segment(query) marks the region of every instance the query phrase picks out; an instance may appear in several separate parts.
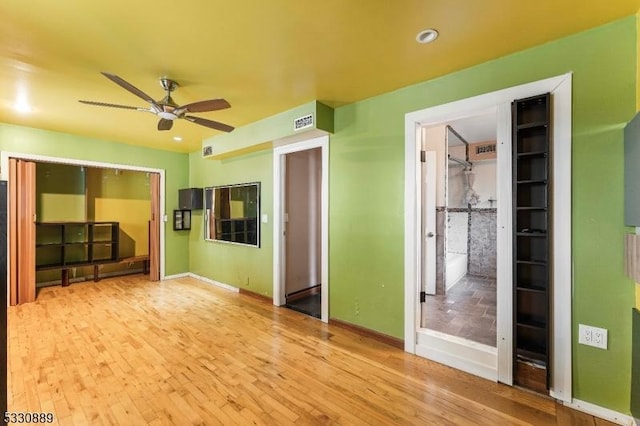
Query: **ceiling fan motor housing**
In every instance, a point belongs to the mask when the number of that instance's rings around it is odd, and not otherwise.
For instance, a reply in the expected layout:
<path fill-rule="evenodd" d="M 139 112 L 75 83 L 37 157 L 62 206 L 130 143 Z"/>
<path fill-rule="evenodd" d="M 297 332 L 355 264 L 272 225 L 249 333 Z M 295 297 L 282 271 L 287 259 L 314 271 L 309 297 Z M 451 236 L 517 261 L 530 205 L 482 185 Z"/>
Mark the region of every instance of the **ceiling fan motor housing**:
<path fill-rule="evenodd" d="M 164 77 L 160 79 L 160 84 L 164 90 L 170 93 L 171 92 L 175 90 L 180 85 L 175 81 Z"/>

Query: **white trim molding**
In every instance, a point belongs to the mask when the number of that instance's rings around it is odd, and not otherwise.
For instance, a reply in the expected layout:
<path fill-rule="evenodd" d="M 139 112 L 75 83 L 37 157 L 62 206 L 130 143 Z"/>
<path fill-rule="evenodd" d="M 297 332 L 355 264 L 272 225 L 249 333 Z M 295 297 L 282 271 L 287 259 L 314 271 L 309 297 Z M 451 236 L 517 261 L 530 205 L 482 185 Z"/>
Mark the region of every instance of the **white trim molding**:
<path fill-rule="evenodd" d="M 162 279 L 163 281 L 168 280 L 183 278 L 191 276 L 189 272 L 184 272 L 186 273 L 181 273 L 175 274 L 168 276 L 163 277 Z M 197 278 L 195 275 L 194 278 Z"/>
<path fill-rule="evenodd" d="M 422 329 L 417 337 L 416 354 L 417 355 L 436 361 L 489 380 L 496 381 L 498 376 L 495 359 L 497 350 L 492 347 L 453 336 L 450 336 L 434 330 Z M 451 351 L 462 356 L 451 356 Z M 473 361 L 468 362 L 469 358 Z"/>
<path fill-rule="evenodd" d="M 513 291 L 512 287 L 513 277 L 513 266 L 511 253 L 513 253 L 512 202 L 513 189 L 511 184 L 513 167 L 512 160 L 512 144 L 511 131 L 512 127 L 511 108 L 508 103 L 504 102 L 497 106 L 497 159 L 496 182 L 498 203 L 496 239 L 497 253 L 503 254 L 497 256 L 496 269 L 497 280 L 496 297 L 496 317 L 498 326 L 496 330 L 498 381 L 509 385 L 513 385 Z"/>
<path fill-rule="evenodd" d="M 571 316 L 573 275 L 572 270 L 571 231 L 571 182 L 572 74 L 558 76 L 457 101 L 405 114 L 405 218 L 404 234 L 405 342 L 405 351 L 413 353 L 424 352 L 424 348 L 419 349 L 418 335 L 424 332 L 420 327 L 420 307 L 419 298 L 421 269 L 420 220 L 420 178 L 419 155 L 422 127 L 436 125 L 471 116 L 490 108 L 498 108 L 498 136 L 507 144 L 511 144 L 511 134 L 506 127 L 507 110 L 513 100 L 534 96 L 550 92 L 553 96 L 553 120 L 552 171 L 554 179 L 553 204 L 553 250 L 552 279 L 553 303 L 551 368 L 552 374 L 550 396 L 563 401 L 572 401 L 572 383 Z M 511 334 L 512 330 L 512 311 L 510 299 L 512 279 L 508 262 L 501 260 L 498 266 L 498 299 L 502 305 L 498 308 L 497 325 L 498 350 L 497 359 L 498 381 L 511 384 L 513 365 Z M 512 219 L 508 204 L 510 190 L 504 188 L 499 198 L 500 222 L 497 226 L 505 228 L 499 235 L 499 256 L 512 256 L 508 240 L 511 234 L 510 224 Z M 509 171 L 510 160 L 505 158 L 499 165 L 501 176 Z"/>
<path fill-rule="evenodd" d="M 178 274 L 165 278 L 166 279 L 178 278 L 185 277 L 190 277 L 211 285 L 227 290 L 232 292 L 239 293 L 239 288 L 211 279 L 189 272 L 188 273 Z"/>
<path fill-rule="evenodd" d="M 609 421 L 620 425 L 629 426 L 639 425 L 638 420 L 635 420 L 632 416 L 620 413 L 588 402 L 576 399 L 574 399 L 570 402 L 563 402 L 563 405 L 577 410 Z"/>

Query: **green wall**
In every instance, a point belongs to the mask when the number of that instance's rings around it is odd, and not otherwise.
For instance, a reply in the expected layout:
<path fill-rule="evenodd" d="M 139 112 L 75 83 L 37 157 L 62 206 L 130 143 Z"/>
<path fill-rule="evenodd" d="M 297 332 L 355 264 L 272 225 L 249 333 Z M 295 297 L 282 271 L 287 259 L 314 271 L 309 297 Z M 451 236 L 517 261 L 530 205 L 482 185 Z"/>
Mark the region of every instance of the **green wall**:
<path fill-rule="evenodd" d="M 190 235 L 190 265 L 189 270 L 193 273 L 222 283 L 249 290 L 262 295 L 271 296 L 273 284 L 272 273 L 273 252 L 272 223 L 273 171 L 271 150 L 264 150 L 238 157 L 221 160 L 202 159 L 199 152 L 190 155 L 190 182 L 193 187 L 204 187 L 252 182 L 261 182 L 261 212 L 268 215 L 268 223 L 260 223 L 260 248 L 231 244 L 223 242 L 204 241 L 203 210 L 193 211 Z"/>
<path fill-rule="evenodd" d="M 573 324 L 573 349 L 574 397 L 627 414 L 630 398 L 631 308 L 634 304 L 634 285 L 623 273 L 623 238 L 626 230 L 623 224 L 623 127 L 635 113 L 636 73 L 636 18 L 632 17 L 429 81 L 335 109 L 335 134 L 330 137 L 330 260 L 330 317 L 403 338 L 404 116 L 409 112 L 573 71 L 573 165 L 573 200 L 573 253 L 574 275 L 572 312 Z M 200 229 L 191 235 L 191 268 L 195 273 L 244 288 L 242 272 L 245 268 L 256 272 L 259 292 L 270 295 L 272 240 L 268 230 L 262 235 L 263 248 L 257 251 L 202 242 Z M 259 180 L 263 182 L 263 210 L 271 214 L 272 154 L 265 152 L 217 164 L 194 154 L 190 158 L 190 182 L 201 185 Z M 577 345 L 577 329 L 579 322 L 609 329 L 609 350 Z M 229 263 L 234 271 L 224 271 Z"/>
<path fill-rule="evenodd" d="M 0 150 L 17 153 L 30 154 L 81 160 L 161 169 L 165 170 L 166 195 L 165 204 L 166 212 L 170 215 L 172 210 L 178 206 L 178 189 L 188 187 L 188 155 L 87 138 L 79 136 L 7 124 L 0 124 Z M 165 225 L 165 274 L 170 275 L 187 272 L 189 263 L 188 248 L 188 235 L 173 231 L 168 221 Z"/>

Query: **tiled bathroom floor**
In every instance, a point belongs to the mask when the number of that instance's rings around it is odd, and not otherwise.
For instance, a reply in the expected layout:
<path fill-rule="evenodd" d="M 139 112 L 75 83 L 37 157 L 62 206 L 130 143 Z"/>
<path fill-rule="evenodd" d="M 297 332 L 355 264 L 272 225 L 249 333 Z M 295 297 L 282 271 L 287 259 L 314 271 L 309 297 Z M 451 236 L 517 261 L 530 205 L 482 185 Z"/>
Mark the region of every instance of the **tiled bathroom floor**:
<path fill-rule="evenodd" d="M 467 339 L 490 346 L 496 347 L 496 280 L 466 275 L 444 295 L 426 296 L 426 302 L 422 304 L 422 326 L 431 329 Z"/>

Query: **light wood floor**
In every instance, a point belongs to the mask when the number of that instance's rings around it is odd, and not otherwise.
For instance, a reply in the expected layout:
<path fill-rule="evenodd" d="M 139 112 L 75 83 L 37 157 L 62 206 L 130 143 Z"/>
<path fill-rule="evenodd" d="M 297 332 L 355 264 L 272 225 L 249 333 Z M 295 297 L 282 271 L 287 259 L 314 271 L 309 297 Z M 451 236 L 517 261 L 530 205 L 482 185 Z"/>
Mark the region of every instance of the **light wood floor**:
<path fill-rule="evenodd" d="M 486 381 L 406 353 L 298 313 L 186 278 L 152 284 L 142 275 L 42 289 L 35 303 L 9 308 L 9 412 L 53 412 L 59 424 L 115 424 L 126 425 L 161 424 L 244 424 L 444 425 L 610 424 L 560 406 L 550 400 L 510 387 Z"/>

